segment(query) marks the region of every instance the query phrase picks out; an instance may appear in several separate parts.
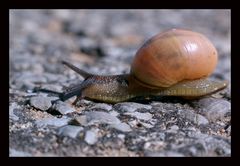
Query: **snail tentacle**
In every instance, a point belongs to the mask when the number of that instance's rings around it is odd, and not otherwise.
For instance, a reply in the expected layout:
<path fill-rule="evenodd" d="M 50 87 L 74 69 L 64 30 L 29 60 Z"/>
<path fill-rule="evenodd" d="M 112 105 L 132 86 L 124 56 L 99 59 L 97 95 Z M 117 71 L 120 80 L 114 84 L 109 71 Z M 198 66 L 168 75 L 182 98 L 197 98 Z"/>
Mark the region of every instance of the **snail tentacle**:
<path fill-rule="evenodd" d="M 85 79 L 91 76 L 93 76 L 93 74 L 87 72 L 81 69 L 80 69 L 73 65 L 65 61 L 61 61 L 63 62 L 61 63 L 65 65 L 80 75 Z"/>

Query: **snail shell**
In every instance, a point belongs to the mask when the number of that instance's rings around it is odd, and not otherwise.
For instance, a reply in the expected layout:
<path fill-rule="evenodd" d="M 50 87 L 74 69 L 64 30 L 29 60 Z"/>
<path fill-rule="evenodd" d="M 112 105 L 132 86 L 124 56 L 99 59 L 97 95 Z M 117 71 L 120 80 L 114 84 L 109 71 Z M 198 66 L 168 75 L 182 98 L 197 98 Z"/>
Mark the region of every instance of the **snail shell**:
<path fill-rule="evenodd" d="M 161 33 L 153 37 L 149 40 L 138 50 L 131 66 L 131 74 L 138 80 L 147 86 L 152 87 L 169 87 L 181 81 L 186 80 L 192 80 L 197 79 L 208 76 L 212 73 L 216 66 L 218 58 L 217 51 L 211 42 L 203 35 L 199 33 L 186 30 L 178 29 L 171 29 L 171 30 Z"/>

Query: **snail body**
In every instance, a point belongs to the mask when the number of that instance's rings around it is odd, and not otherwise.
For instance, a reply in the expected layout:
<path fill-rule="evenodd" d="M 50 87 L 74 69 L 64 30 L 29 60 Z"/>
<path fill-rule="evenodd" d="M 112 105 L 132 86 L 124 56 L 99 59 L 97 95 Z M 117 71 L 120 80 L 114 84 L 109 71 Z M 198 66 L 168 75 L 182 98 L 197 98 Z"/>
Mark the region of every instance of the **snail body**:
<path fill-rule="evenodd" d="M 106 76 L 91 74 L 78 68 L 70 63 L 63 61 L 64 64 L 79 74 L 84 77 L 84 81 L 80 84 L 73 87 L 69 88 L 64 92 L 59 95 L 61 100 L 65 100 L 73 96 L 77 95 L 77 98 L 74 103 L 83 98 L 111 103 L 126 101 L 139 97 L 147 98 L 154 96 L 179 96 L 187 98 L 195 98 L 209 95 L 223 89 L 228 85 L 227 81 L 212 81 L 207 78 L 214 70 L 216 66 L 218 58 L 217 51 L 211 42 L 203 35 L 199 33 L 186 30 L 176 29 L 172 29 L 158 34 L 147 41 L 137 52 L 131 65 L 131 70 L 129 74 Z"/>

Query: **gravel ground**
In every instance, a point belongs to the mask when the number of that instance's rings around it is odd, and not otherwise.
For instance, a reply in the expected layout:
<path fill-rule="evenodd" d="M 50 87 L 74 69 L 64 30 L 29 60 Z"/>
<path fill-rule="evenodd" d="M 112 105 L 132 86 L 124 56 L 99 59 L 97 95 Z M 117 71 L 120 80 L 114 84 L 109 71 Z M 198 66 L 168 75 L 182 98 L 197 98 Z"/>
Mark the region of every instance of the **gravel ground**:
<path fill-rule="evenodd" d="M 164 30 L 172 28 L 187 28 L 205 34 L 215 45 L 219 54 L 219 61 L 216 69 L 210 77 L 217 80 L 230 80 L 230 10 L 10 10 L 10 60 L 9 111 L 9 156 L 175 156 L 179 157 L 186 156 L 231 156 L 231 86 L 213 95 L 197 100 L 185 100 L 178 98 L 165 98 L 144 102 L 124 102 L 115 104 L 99 103 L 83 99 L 73 106 L 74 97 L 64 102 L 51 103 L 56 97 L 42 93 L 36 93 L 32 91 L 35 87 L 40 87 L 61 92 L 66 87 L 80 82 L 84 79 L 60 64 L 60 60 L 66 60 L 89 72 L 105 74 L 115 74 L 128 73 L 130 69 L 130 64 L 137 49 L 150 37 Z"/>

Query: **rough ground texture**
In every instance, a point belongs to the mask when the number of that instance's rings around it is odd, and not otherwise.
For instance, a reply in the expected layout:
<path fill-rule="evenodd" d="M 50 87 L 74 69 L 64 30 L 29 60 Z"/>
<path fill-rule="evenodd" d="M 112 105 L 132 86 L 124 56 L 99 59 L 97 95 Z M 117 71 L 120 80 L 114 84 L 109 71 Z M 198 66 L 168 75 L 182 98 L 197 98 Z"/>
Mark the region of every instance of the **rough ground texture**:
<path fill-rule="evenodd" d="M 215 45 L 219 54 L 219 64 L 210 78 L 218 80 L 226 80 L 230 81 L 230 10 L 71 10 L 10 10 L 10 48 L 9 123 L 9 156 L 16 156 L 231 156 L 231 86 L 211 96 L 196 100 L 190 101 L 177 98 L 161 98 L 157 100 L 144 102 L 126 102 L 114 104 L 98 103 L 86 100 L 79 101 L 76 106 L 72 105 L 74 97 L 64 102 L 59 101 L 54 104 L 50 101 L 56 100 L 55 96 L 48 94 L 32 92 L 35 87 L 40 87 L 61 92 L 64 88 L 81 82 L 83 78 L 62 65 L 59 60 L 66 60 L 92 73 L 111 74 L 129 73 L 130 64 L 137 49 L 150 37 L 164 30 L 172 28 L 186 28 L 205 34 Z"/>

